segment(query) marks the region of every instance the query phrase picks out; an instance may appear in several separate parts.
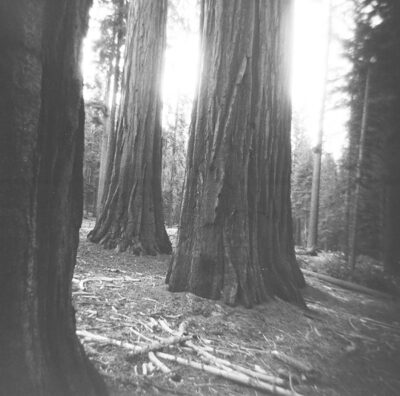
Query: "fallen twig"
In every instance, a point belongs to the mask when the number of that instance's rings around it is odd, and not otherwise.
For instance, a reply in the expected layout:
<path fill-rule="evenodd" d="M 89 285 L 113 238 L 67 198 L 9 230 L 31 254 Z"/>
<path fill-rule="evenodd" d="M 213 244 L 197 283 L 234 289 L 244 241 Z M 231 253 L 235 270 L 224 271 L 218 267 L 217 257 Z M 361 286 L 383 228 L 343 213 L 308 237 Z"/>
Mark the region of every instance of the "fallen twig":
<path fill-rule="evenodd" d="M 191 339 L 193 337 L 188 335 L 184 335 L 182 336 L 174 336 L 160 340 L 161 341 L 156 341 L 151 344 L 145 345 L 147 346 L 140 347 L 135 351 L 130 352 L 128 356 L 131 357 L 135 355 L 140 354 L 146 353 L 150 351 L 155 351 L 171 345 L 177 344 Z"/>
<path fill-rule="evenodd" d="M 157 356 L 163 359 L 176 362 L 176 363 L 198 369 L 233 381 L 240 384 L 249 386 L 253 388 L 263 390 L 271 393 L 276 395 L 287 396 L 300 396 L 300 394 L 286 389 L 273 384 L 266 383 L 251 377 L 247 376 L 246 374 L 234 371 L 229 371 L 225 370 L 201 363 L 186 359 L 164 353 L 160 352 L 157 352 Z"/>
<path fill-rule="evenodd" d="M 273 356 L 284 363 L 285 363 L 305 373 L 310 373 L 315 371 L 312 366 L 307 363 L 302 362 L 292 357 L 285 355 L 285 354 L 275 350 L 273 350 L 272 352 L 271 350 L 272 357 Z"/>
<path fill-rule="evenodd" d="M 394 296 L 386 293 L 371 289 L 364 286 L 360 285 L 350 282 L 338 279 L 322 274 L 317 273 L 303 269 L 301 271 L 305 274 L 330 283 L 345 289 L 370 295 L 375 297 L 387 299 L 394 299 Z"/>
<path fill-rule="evenodd" d="M 148 355 L 150 360 L 155 366 L 157 368 L 163 373 L 166 374 L 171 373 L 171 371 L 164 363 L 159 360 L 153 352 L 149 352 Z"/>
<path fill-rule="evenodd" d="M 119 340 L 114 339 L 104 336 L 91 333 L 85 330 L 77 330 L 77 335 L 89 341 L 94 341 L 102 343 L 114 345 L 130 350 L 129 357 L 136 355 L 145 353 L 161 349 L 167 346 L 189 340 L 192 337 L 190 336 L 171 337 L 142 346 L 137 346 L 133 344 Z"/>
<path fill-rule="evenodd" d="M 395 326 L 388 323 L 379 321 L 368 317 L 363 317 L 359 318 L 360 322 L 366 325 L 366 323 L 369 323 L 376 326 L 381 327 L 386 329 L 391 330 L 395 332 L 400 334 L 400 330 L 398 326 Z"/>
<path fill-rule="evenodd" d="M 208 352 L 188 341 L 189 342 L 184 343 L 187 345 L 199 354 L 199 355 L 210 363 L 212 363 L 219 367 L 223 369 L 225 367 L 241 372 L 251 377 L 270 383 L 278 385 L 284 385 L 285 381 L 278 377 L 273 376 L 266 373 L 267 372 L 254 371 L 244 367 L 234 364 L 227 360 L 219 358 L 214 356 Z"/>

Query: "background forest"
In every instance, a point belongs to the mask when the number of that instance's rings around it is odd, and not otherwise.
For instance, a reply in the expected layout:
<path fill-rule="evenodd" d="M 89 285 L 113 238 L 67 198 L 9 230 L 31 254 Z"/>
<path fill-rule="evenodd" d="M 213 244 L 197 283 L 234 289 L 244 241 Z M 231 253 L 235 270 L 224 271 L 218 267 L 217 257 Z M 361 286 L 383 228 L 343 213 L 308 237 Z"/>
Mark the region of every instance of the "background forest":
<path fill-rule="evenodd" d="M 400 355 L 400 238 L 400 4 L 398 0 L 42 0 L 0 1 L 0 255 L 1 261 L 0 292 L 0 394 L 15 396 L 166 394 L 202 395 L 206 394 L 253 395 L 259 391 L 282 395 L 398 395 Z"/>
<path fill-rule="evenodd" d="M 323 271 L 342 278 L 354 278 L 379 287 L 380 282 L 387 283 L 381 267 L 384 261 L 389 272 L 398 272 L 398 253 L 389 251 L 398 249 L 390 241 L 397 238 L 396 230 L 388 231 L 387 214 L 390 197 L 387 185 L 398 180 L 396 160 L 392 154 L 396 147 L 393 143 L 399 120 L 394 109 L 396 105 L 393 81 L 397 78 L 395 64 L 397 53 L 395 49 L 399 46 L 393 1 L 349 0 L 310 3 L 322 17 L 322 42 L 310 42 L 311 50 L 323 52 L 314 59 L 319 60 L 320 81 L 316 93 L 317 106 L 312 108 L 313 114 L 294 95 L 292 123 L 292 209 L 295 245 L 309 250 L 315 248 L 325 251 L 326 265 L 321 264 Z M 96 216 L 103 187 L 101 158 L 106 156 L 106 137 L 114 130 L 120 95 L 128 4 L 123 0 L 96 0 L 93 9 L 89 34 L 95 32 L 86 45 L 91 46 L 91 65 L 86 68 L 86 127 L 84 172 L 85 190 L 84 208 L 87 216 Z M 169 0 L 167 29 L 167 56 L 164 77 L 162 151 L 162 191 L 166 227 L 178 228 L 183 191 L 189 123 L 196 72 L 196 52 L 183 57 L 179 52 L 189 47 L 182 47 L 182 37 L 189 37 L 189 46 L 195 47 L 198 39 L 198 23 L 199 11 L 196 1 Z M 310 244 L 310 212 L 313 185 L 319 192 L 316 247 Z M 321 154 L 319 183 L 313 182 L 317 152 Z M 295 23 L 300 25 L 306 8 L 303 14 L 296 12 Z M 294 85 L 298 84 L 298 72 L 294 76 Z M 191 80 L 179 83 L 185 76 Z"/>

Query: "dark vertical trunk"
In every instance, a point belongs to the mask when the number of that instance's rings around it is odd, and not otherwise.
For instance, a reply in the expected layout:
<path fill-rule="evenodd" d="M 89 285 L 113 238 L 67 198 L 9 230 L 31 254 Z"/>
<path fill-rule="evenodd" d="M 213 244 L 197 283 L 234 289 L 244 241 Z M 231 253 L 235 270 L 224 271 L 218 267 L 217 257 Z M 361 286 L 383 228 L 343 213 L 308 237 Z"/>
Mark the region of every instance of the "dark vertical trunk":
<path fill-rule="evenodd" d="M 398 160 L 400 147 L 400 139 L 397 137 L 396 148 L 396 152 L 391 153 L 396 157 L 392 157 L 393 165 L 396 164 L 396 174 L 393 173 L 387 180 L 385 191 L 383 235 L 383 261 L 386 272 L 393 274 L 400 275 L 400 245 L 399 241 L 400 231 L 400 178 L 399 173 L 400 165 L 400 161 Z"/>
<path fill-rule="evenodd" d="M 365 83 L 362 114 L 360 136 L 358 148 L 358 156 L 356 166 L 356 182 L 354 198 L 353 217 L 353 223 L 350 227 L 348 258 L 348 267 L 354 272 L 356 263 L 357 247 L 357 235 L 359 219 L 359 209 L 361 197 L 361 180 L 364 158 L 366 133 L 368 117 L 368 106 L 370 87 L 371 64 L 367 64 L 367 73 Z"/>
<path fill-rule="evenodd" d="M 0 35 L 1 39 L 0 70 L 0 249 L 1 264 L 0 289 L 0 394 L 9 396 L 100 395 L 107 394 L 103 383 L 87 359 L 75 333 L 75 321 L 71 298 L 71 281 L 74 268 L 82 214 L 82 167 L 84 116 L 80 67 L 81 40 L 86 30 L 88 8 L 91 2 L 83 0 L 50 0 L 26 1 L 3 0 L 0 4 Z"/>
<path fill-rule="evenodd" d="M 171 291 L 189 291 L 204 297 L 216 299 L 222 298 L 229 304 L 242 303 L 248 307 L 265 300 L 270 296 L 277 295 L 287 300 L 303 303 L 298 288 L 305 283 L 295 260 L 290 203 L 290 129 L 291 109 L 289 97 L 289 43 L 292 2 L 288 0 L 278 1 L 245 1 L 202 0 L 202 52 L 201 78 L 193 114 L 188 151 L 187 174 L 178 245 L 167 279 Z"/>
<path fill-rule="evenodd" d="M 130 250 L 138 254 L 171 253 L 171 245 L 165 230 L 161 190 L 161 108 L 160 87 L 162 67 L 165 44 L 167 4 L 167 0 L 141 0 L 131 2 L 128 26 L 122 95 L 117 125 L 115 145 L 109 147 L 110 163 L 106 172 L 105 202 L 95 227 L 89 235 L 91 241 L 102 244 L 105 248 L 115 248 L 119 251 Z"/>
<path fill-rule="evenodd" d="M 389 72 L 389 92 L 392 96 L 393 100 L 389 102 L 389 113 L 385 120 L 388 126 L 384 146 L 384 156 L 385 180 L 384 190 L 383 241 L 383 260 L 386 272 L 400 275 L 400 111 L 400 30 L 400 3 L 396 1 L 392 1 L 389 23 L 392 29 L 391 45 L 388 49 L 387 54 L 388 63 L 383 65 L 385 72 Z"/>

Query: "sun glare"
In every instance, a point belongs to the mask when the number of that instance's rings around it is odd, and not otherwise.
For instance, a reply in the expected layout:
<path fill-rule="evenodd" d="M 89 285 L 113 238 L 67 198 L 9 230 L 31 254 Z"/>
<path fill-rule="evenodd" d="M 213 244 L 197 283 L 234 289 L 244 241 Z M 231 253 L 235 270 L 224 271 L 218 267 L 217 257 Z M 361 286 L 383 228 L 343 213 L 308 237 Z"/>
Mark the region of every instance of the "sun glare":
<path fill-rule="evenodd" d="M 293 109 L 303 120 L 308 135 L 313 144 L 317 133 L 324 77 L 324 55 L 327 42 L 327 21 L 329 0 L 295 0 L 294 29 L 292 62 L 292 93 Z M 165 64 L 163 77 L 162 94 L 165 109 L 175 108 L 180 98 L 184 97 L 188 100 L 193 97 L 197 81 L 197 72 L 199 53 L 198 12 L 195 8 L 196 1 L 183 2 L 181 17 L 187 21 L 185 30 L 182 26 L 168 26 L 167 38 L 168 42 L 165 57 Z M 324 150 L 332 153 L 338 159 L 345 141 L 348 110 L 341 108 L 334 109 L 331 96 L 328 91 L 324 128 Z M 96 66 L 94 62 L 93 42 L 99 37 L 99 21 L 109 12 L 105 7 L 95 3 L 90 14 L 90 24 L 88 34 L 84 42 L 84 46 L 82 68 L 86 85 L 84 93 L 86 98 L 90 98 L 91 92 L 90 85 L 94 84 L 96 76 Z M 330 49 L 330 64 L 328 78 L 333 79 L 347 71 L 349 66 L 341 55 L 342 47 L 338 40 L 333 40 Z M 349 35 L 350 29 L 343 18 L 334 18 L 334 34 L 341 36 Z M 169 116 L 164 113 L 164 119 Z"/>
<path fill-rule="evenodd" d="M 310 139 L 311 144 L 315 144 L 319 126 L 319 118 L 321 107 L 324 80 L 325 56 L 328 39 L 328 30 L 329 0 L 295 0 L 294 35 L 294 44 L 292 70 L 292 91 L 293 109 L 301 118 L 304 122 L 306 132 Z M 339 158 L 342 152 L 346 136 L 346 124 L 348 120 L 349 114 L 347 109 L 335 105 L 341 98 L 332 93 L 332 85 L 330 82 L 328 89 L 323 130 L 323 150 L 332 153 L 335 158 Z M 341 9 L 332 8 L 332 37 L 329 53 L 329 64 L 327 76 L 329 81 L 342 78 L 349 71 L 350 65 L 342 56 L 343 46 L 339 38 L 343 39 L 351 37 L 351 29 L 348 25 L 345 16 L 349 11 L 349 4 L 343 4 Z"/>

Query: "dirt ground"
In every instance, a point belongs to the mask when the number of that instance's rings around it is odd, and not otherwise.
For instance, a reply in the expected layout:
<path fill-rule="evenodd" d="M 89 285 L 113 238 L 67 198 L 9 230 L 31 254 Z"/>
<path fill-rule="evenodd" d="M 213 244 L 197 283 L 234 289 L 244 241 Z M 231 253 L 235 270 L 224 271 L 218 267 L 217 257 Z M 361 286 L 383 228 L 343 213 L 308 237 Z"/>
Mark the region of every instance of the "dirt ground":
<path fill-rule="evenodd" d="M 138 257 L 131 254 L 104 250 L 99 246 L 86 241 L 86 235 L 93 225 L 93 221 L 85 220 L 81 232 L 81 241 L 75 273 L 74 303 L 76 308 L 77 329 L 143 347 L 172 335 L 166 331 L 165 324 L 176 332 L 182 323 L 187 323 L 186 333 L 195 337 L 193 343 L 210 351 L 215 356 L 254 371 L 264 371 L 285 380 L 284 388 L 303 395 L 400 395 L 400 301 L 377 299 L 366 295 L 345 290 L 308 276 L 304 294 L 309 310 L 305 310 L 276 299 L 250 310 L 242 307 L 229 307 L 218 301 L 209 301 L 187 293 L 168 293 L 164 280 L 170 256 Z M 89 356 L 108 384 L 111 395 L 261 395 L 267 392 L 248 386 L 244 386 L 197 369 L 160 359 L 173 371 L 168 375 L 158 371 L 144 376 L 142 363 L 149 362 L 147 353 L 131 356 L 128 348 L 83 337 L 82 341 Z M 166 353 L 199 362 L 199 357 L 182 343 L 163 349 Z M 273 356 L 272 350 L 301 362 L 305 367 L 300 370 L 292 363 L 282 361 Z"/>

